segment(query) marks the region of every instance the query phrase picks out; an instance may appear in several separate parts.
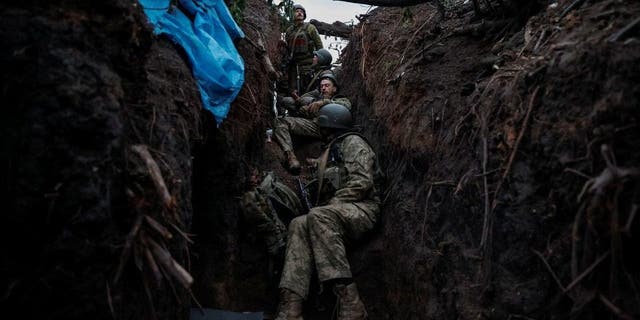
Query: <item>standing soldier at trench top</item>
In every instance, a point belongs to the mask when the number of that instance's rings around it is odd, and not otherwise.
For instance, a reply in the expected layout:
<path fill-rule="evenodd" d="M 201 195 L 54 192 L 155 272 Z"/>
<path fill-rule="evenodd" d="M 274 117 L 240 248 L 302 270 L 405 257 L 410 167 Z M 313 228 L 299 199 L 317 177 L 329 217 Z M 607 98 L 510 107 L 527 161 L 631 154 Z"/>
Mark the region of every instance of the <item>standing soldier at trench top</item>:
<path fill-rule="evenodd" d="M 303 320 L 303 302 L 308 296 L 310 284 L 315 270 L 323 287 L 332 288 L 337 297 L 337 320 L 359 320 L 367 318 L 365 307 L 360 297 L 347 260 L 345 245 L 361 237 L 372 229 L 378 220 L 380 209 L 380 198 L 377 191 L 381 186 L 376 185 L 379 169 L 376 155 L 367 141 L 357 133 L 348 131 L 352 129 L 352 117 L 348 108 L 338 104 L 328 104 L 320 109 L 318 119 L 319 130 L 324 141 L 329 141 L 317 165 L 317 194 L 315 199 L 318 206 L 311 208 L 308 214 L 294 218 L 289 224 L 284 266 L 280 282 L 280 300 L 276 320 Z"/>
<path fill-rule="evenodd" d="M 320 76 L 320 83 L 319 87 L 321 96 L 309 104 L 301 107 L 297 111 L 300 116 L 294 117 L 287 117 L 277 118 L 275 122 L 275 128 L 273 134 L 275 139 L 285 153 L 287 168 L 289 172 L 295 175 L 299 174 L 301 169 L 301 165 L 293 150 L 292 134 L 302 136 L 321 138 L 317 117 L 320 108 L 328 104 L 338 104 L 344 106 L 347 110 L 351 110 L 351 103 L 348 98 L 338 94 L 339 88 L 338 83 L 333 73 L 327 72 Z"/>
<path fill-rule="evenodd" d="M 312 72 L 313 54 L 316 50 L 322 49 L 323 45 L 318 32 L 315 26 L 309 23 L 304 22 L 307 16 L 305 8 L 299 4 L 293 4 L 294 24 L 287 29 L 285 33 L 285 38 L 289 51 L 287 76 L 288 78 L 289 89 L 292 95 L 305 93 L 303 91 L 307 86 L 310 80 L 310 73 Z"/>

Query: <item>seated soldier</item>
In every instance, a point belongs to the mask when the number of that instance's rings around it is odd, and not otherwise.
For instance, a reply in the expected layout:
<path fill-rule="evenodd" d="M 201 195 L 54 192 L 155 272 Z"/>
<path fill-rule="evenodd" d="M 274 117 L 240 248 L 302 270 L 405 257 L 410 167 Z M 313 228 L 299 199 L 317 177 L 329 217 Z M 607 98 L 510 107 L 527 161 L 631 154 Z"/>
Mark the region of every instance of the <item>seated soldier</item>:
<path fill-rule="evenodd" d="M 296 175 L 300 173 L 301 166 L 293 150 L 293 145 L 291 137 L 292 134 L 302 136 L 321 138 L 317 120 L 318 111 L 325 105 L 332 103 L 342 105 L 349 110 L 351 109 L 351 103 L 348 98 L 338 94 L 339 90 L 339 86 L 335 76 L 331 73 L 324 73 L 320 78 L 320 96 L 310 103 L 301 107 L 297 110 L 298 116 L 294 117 L 289 117 L 277 118 L 275 122 L 275 128 L 273 134 L 275 138 L 285 153 L 287 168 L 292 174 Z"/>
<path fill-rule="evenodd" d="M 320 77 L 327 72 L 331 72 L 331 67 L 332 57 L 330 53 L 327 49 L 320 49 L 314 52 L 313 62 L 311 66 L 313 70 L 309 78 L 311 79 L 308 85 L 303 92 L 303 96 L 299 96 L 295 91 L 291 97 L 281 97 L 279 102 L 282 107 L 291 112 L 296 111 L 300 106 L 308 104 L 320 96 L 319 86 L 320 82 Z"/>
<path fill-rule="evenodd" d="M 379 185 L 382 175 L 374 152 L 368 142 L 360 135 L 352 131 L 352 117 L 348 108 L 337 104 L 329 104 L 319 109 L 318 126 L 323 140 L 328 142 L 320 159 L 316 173 L 318 182 L 315 206 L 309 210 L 308 214 L 294 218 L 289 225 L 284 265 L 280 282 L 280 300 L 276 320 L 303 320 L 303 302 L 308 297 L 311 280 L 315 273 L 324 288 L 332 288 L 339 299 L 336 306 L 336 320 L 362 320 L 368 318 L 364 304 L 359 295 L 346 254 L 346 245 L 350 242 L 358 239 L 373 229 L 378 220 L 380 209 Z"/>
<path fill-rule="evenodd" d="M 260 173 L 257 169 L 253 169 L 249 181 L 249 186 L 250 190 L 244 193 L 240 200 L 240 207 L 243 214 L 244 221 L 250 226 L 255 229 L 260 241 L 264 242 L 270 257 L 277 264 L 281 264 L 286 240 L 286 226 L 291 219 L 303 213 L 303 208 L 299 199 L 296 193 L 277 179 L 275 175 L 271 172 Z"/>

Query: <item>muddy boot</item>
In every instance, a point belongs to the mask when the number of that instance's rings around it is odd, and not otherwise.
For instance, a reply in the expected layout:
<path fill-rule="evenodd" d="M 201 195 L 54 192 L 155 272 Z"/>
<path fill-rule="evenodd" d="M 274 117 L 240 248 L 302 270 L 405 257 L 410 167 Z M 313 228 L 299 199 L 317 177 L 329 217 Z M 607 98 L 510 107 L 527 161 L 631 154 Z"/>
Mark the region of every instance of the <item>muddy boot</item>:
<path fill-rule="evenodd" d="M 345 286 L 346 285 L 339 284 L 334 287 L 334 291 L 338 298 L 337 307 L 337 320 L 362 320 L 367 319 L 368 316 L 364 305 L 359 296 L 355 282 L 350 284 Z"/>
<path fill-rule="evenodd" d="M 286 153 L 287 163 L 288 169 L 292 174 L 297 175 L 300 173 L 301 169 L 301 165 L 297 158 L 296 157 L 293 151 L 287 151 Z"/>
<path fill-rule="evenodd" d="M 303 308 L 303 298 L 289 289 L 283 288 L 281 290 L 277 316 L 275 320 L 303 320 L 302 314 Z"/>

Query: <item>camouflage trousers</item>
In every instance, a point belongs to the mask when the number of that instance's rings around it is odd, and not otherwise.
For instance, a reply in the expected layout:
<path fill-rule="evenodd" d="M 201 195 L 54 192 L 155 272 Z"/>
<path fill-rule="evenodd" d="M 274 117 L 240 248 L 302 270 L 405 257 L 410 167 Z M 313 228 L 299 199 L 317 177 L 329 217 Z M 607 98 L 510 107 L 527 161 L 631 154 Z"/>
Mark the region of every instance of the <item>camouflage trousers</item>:
<path fill-rule="evenodd" d="M 269 253 L 273 255 L 277 254 L 286 244 L 286 228 L 282 218 L 297 216 L 302 212 L 302 205 L 296 193 L 277 179 L 270 171 L 263 178 L 260 184 L 252 190 L 245 192 L 240 199 L 240 207 L 243 213 L 243 218 L 248 224 L 256 229 L 258 235 L 265 244 Z"/>
<path fill-rule="evenodd" d="M 258 191 L 249 191 L 244 194 L 241 199 L 241 207 L 244 217 L 248 224 L 255 228 L 260 238 L 264 241 L 269 253 L 273 255 L 277 253 L 280 248 L 284 247 L 286 240 L 286 228 L 284 224 L 278 216 L 269 199 Z"/>
<path fill-rule="evenodd" d="M 321 138 L 319 127 L 315 119 L 312 120 L 299 117 L 285 117 L 276 119 L 275 128 L 273 134 L 276 140 L 285 152 L 293 150 L 293 145 L 291 135 L 308 136 L 310 137 Z"/>
<path fill-rule="evenodd" d="M 379 214 L 379 205 L 374 202 L 358 202 L 333 204 L 312 208 L 307 215 L 297 217 L 291 221 L 288 230 L 288 237 L 284 267 L 280 283 L 280 288 L 286 288 L 307 299 L 314 266 L 321 282 L 333 279 L 352 277 L 345 246 L 350 240 L 358 239 L 366 232 L 372 229 L 376 222 Z"/>
<path fill-rule="evenodd" d="M 294 98 L 289 96 L 280 97 L 280 95 L 278 98 L 278 102 L 282 108 L 286 109 L 290 112 L 296 112 L 299 108 L 300 107 L 304 105 L 307 105 L 314 101 L 315 97 L 311 96 L 304 96 L 300 97 L 300 100 L 297 105 L 296 102 Z"/>

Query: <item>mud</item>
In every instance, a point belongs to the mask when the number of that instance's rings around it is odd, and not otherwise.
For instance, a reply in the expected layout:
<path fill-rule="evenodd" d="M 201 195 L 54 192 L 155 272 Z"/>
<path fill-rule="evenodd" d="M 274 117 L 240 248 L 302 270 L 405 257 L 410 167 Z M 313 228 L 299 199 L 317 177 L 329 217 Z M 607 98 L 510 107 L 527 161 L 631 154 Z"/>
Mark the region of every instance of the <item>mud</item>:
<path fill-rule="evenodd" d="M 370 236 L 349 248 L 353 272 L 371 319 L 587 319 L 640 317 L 638 260 L 633 251 L 638 242 L 639 156 L 640 45 L 636 23 L 640 5 L 619 1 L 575 2 L 562 0 L 549 7 L 532 1 L 493 15 L 486 7 L 480 17 L 471 6 L 449 7 L 443 19 L 434 5 L 376 9 L 358 25 L 343 56 L 340 79 L 353 104 L 358 125 L 374 146 L 387 173 L 382 222 Z M 273 170 L 295 189 L 294 181 L 282 167 L 283 156 L 276 144 L 264 141 L 271 121 L 270 84 L 257 39 L 277 65 L 278 21 L 263 1 L 247 0 L 242 27 L 249 39 L 236 42 L 246 64 L 246 83 L 220 128 L 202 107 L 195 83 L 182 52 L 164 38 L 153 36 L 139 8 L 131 3 L 89 4 L 82 1 L 24 2 L 0 7 L 0 29 L 3 115 L 1 119 L 2 180 L 2 284 L 1 310 L 29 318 L 60 319 L 179 319 L 188 317 L 188 308 L 200 306 L 237 311 L 275 311 L 278 284 L 262 244 L 240 218 L 237 203 L 252 169 Z M 157 242 L 195 278 L 190 293 L 171 274 L 156 274 L 146 255 L 150 241 Z M 306 319 L 328 319 L 334 304 L 328 289 L 308 303 Z M 143 158 L 133 150 L 135 145 L 146 145 L 170 196 L 165 199 Z M 299 158 L 319 153 L 319 145 L 298 139 Z M 164 237 L 147 222 L 138 224 L 145 215 L 169 229 L 173 238 Z"/>
<path fill-rule="evenodd" d="M 631 215 L 638 200 L 638 176 L 634 174 L 606 182 L 599 192 L 576 200 L 586 182 L 600 175 L 606 167 L 600 150 L 605 144 L 613 152 L 617 166 L 638 168 L 638 155 L 632 146 L 638 142 L 638 38 L 610 42 L 606 39 L 632 22 L 638 8 L 613 1 L 591 3 L 560 17 L 570 3 L 560 1 L 555 8 L 541 11 L 520 27 L 517 20 L 479 32 L 460 33 L 460 27 L 479 23 L 473 12 L 449 12 L 445 21 L 438 23 L 435 8 L 425 5 L 411 7 L 413 20 L 407 20 L 403 9 L 376 10 L 356 31 L 345 55 L 345 68 L 342 81 L 365 84 L 364 88 L 350 86 L 364 130 L 376 142 L 390 178 L 383 228 L 359 263 L 377 266 L 357 276 L 373 315 L 380 319 L 418 319 L 597 318 L 612 313 L 605 300 L 621 308 L 627 315 L 639 313 L 635 296 L 638 274 L 631 269 L 638 263 L 624 254 L 639 241 L 636 235 L 619 231 L 623 224 L 638 229 Z M 612 253 L 612 257 L 579 281 L 575 279 L 600 256 Z M 562 293 L 574 280 L 576 285 Z M 558 276 L 562 289 L 552 277 Z M 596 213 L 585 207 L 594 205 Z M 625 36 L 637 37 L 635 31 Z"/>

